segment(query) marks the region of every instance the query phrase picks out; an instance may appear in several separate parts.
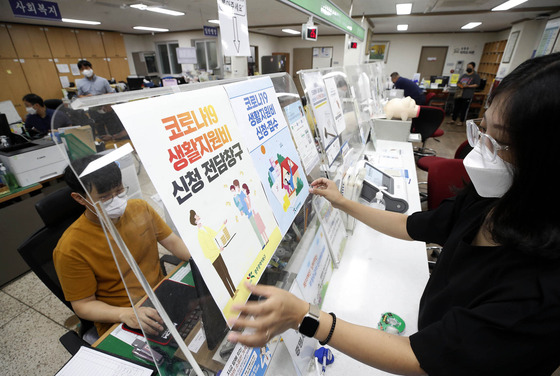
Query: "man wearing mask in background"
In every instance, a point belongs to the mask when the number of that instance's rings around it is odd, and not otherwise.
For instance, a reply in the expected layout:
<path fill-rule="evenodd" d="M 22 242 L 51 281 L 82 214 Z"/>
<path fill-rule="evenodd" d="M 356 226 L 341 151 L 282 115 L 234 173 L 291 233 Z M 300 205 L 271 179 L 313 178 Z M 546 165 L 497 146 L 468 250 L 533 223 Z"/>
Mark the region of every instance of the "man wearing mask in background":
<path fill-rule="evenodd" d="M 480 84 L 481 78 L 475 71 L 475 62 L 471 62 L 467 64 L 466 73 L 461 76 L 457 84 L 458 89 L 455 94 L 454 107 L 453 109 L 452 120 L 448 121 L 448 124 L 452 124 L 456 121 L 456 125 L 463 125 L 463 123 L 466 119 L 467 112 L 476 89 Z"/>
<path fill-rule="evenodd" d="M 76 80 L 76 84 L 78 89 L 78 97 L 92 96 L 97 95 L 109 93 L 114 93 L 115 91 L 110 85 L 107 79 L 95 75 L 93 70 L 92 65 L 89 61 L 85 60 L 80 60 L 77 64 L 78 68 L 84 77 L 83 79 Z"/>
<path fill-rule="evenodd" d="M 127 187 L 123 185 L 121 171 L 116 163 L 112 162 L 79 179 L 78 177 L 92 161 L 97 159 L 99 155 L 91 155 L 75 161 L 65 169 L 65 180 L 72 190 L 71 197 L 86 208 L 84 213 L 65 231 L 53 253 L 54 265 L 64 293 L 65 299 L 71 303 L 74 311 L 79 317 L 94 322 L 99 336 L 114 323 L 122 322 L 133 328 L 140 328 L 107 240 L 93 205 L 98 202 L 103 206 L 149 284 L 153 287 L 164 277 L 159 262 L 158 243 L 182 260 L 190 260 L 190 254 L 185 244 L 169 227 L 146 201 L 138 199 L 127 199 Z M 155 334 L 163 330 L 162 321 L 155 309 L 148 307 L 138 309 L 138 317 L 146 333 Z M 134 291 L 142 297 L 143 293 L 135 278 L 130 278 L 126 287 L 130 291 Z M 120 252 L 112 240 L 114 252 Z M 87 189 L 88 195 L 84 190 L 83 185 Z"/>
<path fill-rule="evenodd" d="M 51 124 L 54 116 L 54 128 L 72 126 L 71 122 L 67 115 L 60 111 L 55 114 L 55 110 L 46 107 L 42 98 L 36 94 L 30 93 L 22 98 L 24 104 L 28 115 L 25 120 L 25 129 L 32 135 L 44 135 L 51 131 Z"/>

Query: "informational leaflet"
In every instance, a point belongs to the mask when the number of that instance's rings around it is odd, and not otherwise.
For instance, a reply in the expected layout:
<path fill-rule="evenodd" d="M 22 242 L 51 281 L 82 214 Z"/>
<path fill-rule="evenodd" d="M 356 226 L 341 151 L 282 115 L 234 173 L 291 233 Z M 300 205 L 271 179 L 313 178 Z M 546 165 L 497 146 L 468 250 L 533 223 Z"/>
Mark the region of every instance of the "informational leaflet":
<path fill-rule="evenodd" d="M 264 376 L 269 365 L 274 351 L 269 343 L 262 347 L 251 348 L 237 343 L 225 366 L 221 374 L 221 375 L 228 376 Z"/>
<path fill-rule="evenodd" d="M 213 297 L 227 320 L 237 314 L 230 311 L 231 304 L 245 302 L 250 294 L 243 282 L 257 283 L 265 269 L 282 236 L 248 152 L 241 139 L 241 135 L 227 95 L 222 86 L 203 89 L 115 105 L 114 109 L 125 127 L 152 181 L 181 237 L 188 247 Z"/>
<path fill-rule="evenodd" d="M 333 270 L 333 264 L 326 238 L 326 234 L 321 224 L 319 226 L 312 243 L 308 251 L 305 259 L 297 275 L 296 280 L 302 293 L 304 300 L 312 304 L 317 304 L 320 308 L 324 299 Z"/>
<path fill-rule="evenodd" d="M 286 106 L 283 109 L 286 115 L 293 139 L 302 161 L 304 169 L 308 175 L 319 162 L 319 155 L 310 129 L 305 116 L 304 110 L 299 100 Z"/>
<path fill-rule="evenodd" d="M 320 196 L 313 196 L 313 204 L 319 220 L 325 231 L 327 242 L 331 251 L 331 255 L 334 263 L 336 266 L 340 262 L 347 240 L 347 233 L 339 211 L 332 206 L 328 200 Z"/>
<path fill-rule="evenodd" d="M 284 236 L 309 193 L 309 186 L 300 159 L 278 101 L 271 78 L 267 77 L 223 86 L 229 96 L 242 137 L 247 146 L 254 165 L 258 173 L 274 215 Z M 249 210 L 253 210 L 249 200 Z M 250 193 L 246 192 L 249 198 Z M 259 222 L 257 213 L 257 223 Z"/>
<path fill-rule="evenodd" d="M 337 157 L 340 146 L 334 118 L 328 100 L 327 94 L 322 77 L 320 72 L 312 71 L 314 72 L 307 72 L 302 75 L 313 113 L 317 123 L 317 127 L 323 147 L 327 154 L 329 164 L 332 164 L 332 156 Z M 328 148 L 334 147 L 336 150 L 329 153 Z"/>
<path fill-rule="evenodd" d="M 331 110 L 336 126 L 337 133 L 340 134 L 345 130 L 346 126 L 343 111 L 342 103 L 338 92 L 338 88 L 334 77 L 329 77 L 325 79 L 324 78 L 324 82 Z"/>

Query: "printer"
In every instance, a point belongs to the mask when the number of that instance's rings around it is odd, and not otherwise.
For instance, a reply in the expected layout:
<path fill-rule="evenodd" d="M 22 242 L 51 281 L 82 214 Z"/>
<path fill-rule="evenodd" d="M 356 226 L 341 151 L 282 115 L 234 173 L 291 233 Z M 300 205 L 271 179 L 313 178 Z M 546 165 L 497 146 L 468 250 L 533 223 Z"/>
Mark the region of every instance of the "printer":
<path fill-rule="evenodd" d="M 5 148 L 0 148 L 0 160 L 15 176 L 21 188 L 62 174 L 65 168 L 68 164 L 67 160 L 61 152 L 59 147 L 52 140 L 34 140 L 36 141 L 21 143 Z"/>

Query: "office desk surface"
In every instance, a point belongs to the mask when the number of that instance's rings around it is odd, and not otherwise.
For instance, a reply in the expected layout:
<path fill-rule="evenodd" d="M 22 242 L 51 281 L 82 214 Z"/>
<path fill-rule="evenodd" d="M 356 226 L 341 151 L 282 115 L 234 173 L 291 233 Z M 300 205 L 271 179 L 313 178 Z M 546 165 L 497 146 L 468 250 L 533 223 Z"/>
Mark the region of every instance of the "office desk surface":
<path fill-rule="evenodd" d="M 419 301 L 429 276 L 425 243 L 399 240 L 382 234 L 368 227 L 361 222 L 357 222 L 353 235 L 349 237 L 347 245 L 338 268 L 334 270 L 322 307 L 323 311 L 336 313 L 339 318 L 355 324 L 376 328 L 381 315 L 386 312 L 394 312 L 405 320 L 406 326 L 403 335 L 411 335 L 417 331 L 418 309 Z M 409 214 L 421 210 L 412 144 L 408 143 L 378 140 L 376 152 L 370 154 L 369 160 L 377 167 L 387 170 L 404 169 L 408 171 L 408 177 L 395 179 L 397 194 L 405 194 L 409 203 Z M 369 367 L 331 348 L 335 356 L 335 362 L 327 368 L 330 375 L 387 375 L 387 373 Z M 314 371 L 308 375 L 315 375 Z"/>
<path fill-rule="evenodd" d="M 3 194 L 0 195 L 0 203 L 8 201 L 34 191 L 38 190 L 42 188 L 42 184 L 37 183 L 27 186 L 18 188 L 7 193 Z"/>

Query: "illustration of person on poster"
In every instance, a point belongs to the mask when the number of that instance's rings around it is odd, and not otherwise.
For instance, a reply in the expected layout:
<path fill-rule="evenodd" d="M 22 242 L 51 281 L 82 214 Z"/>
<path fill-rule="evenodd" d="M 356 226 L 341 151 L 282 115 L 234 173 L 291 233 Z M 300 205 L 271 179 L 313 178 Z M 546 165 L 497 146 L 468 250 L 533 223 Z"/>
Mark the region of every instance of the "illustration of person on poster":
<path fill-rule="evenodd" d="M 230 187 L 230 190 L 234 196 L 234 201 L 236 206 L 239 210 L 241 214 L 247 217 L 263 249 L 266 244 L 261 234 L 261 232 L 257 224 L 255 217 L 248 204 L 246 192 L 241 191 L 239 180 L 235 179 Z"/>
<path fill-rule="evenodd" d="M 235 285 L 230 275 L 226 265 L 222 257 L 221 253 L 229 241 L 221 246 L 218 245 L 216 238 L 225 228 L 227 221 L 226 219 L 223 224 L 217 232 L 208 227 L 203 225 L 201 217 L 193 210 L 190 210 L 190 223 L 198 228 L 198 239 L 202 250 L 204 254 L 212 263 L 228 292 L 232 298 L 235 296 L 236 290 Z"/>
<path fill-rule="evenodd" d="M 268 242 L 268 238 L 265 225 L 260 214 L 256 209 L 251 203 L 251 199 L 250 192 L 249 188 L 247 184 L 243 184 L 242 189 L 245 194 L 245 200 L 247 205 L 255 220 L 259 233 L 266 243 Z"/>

